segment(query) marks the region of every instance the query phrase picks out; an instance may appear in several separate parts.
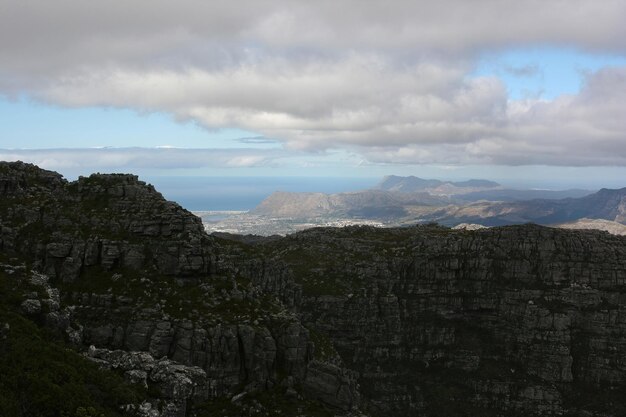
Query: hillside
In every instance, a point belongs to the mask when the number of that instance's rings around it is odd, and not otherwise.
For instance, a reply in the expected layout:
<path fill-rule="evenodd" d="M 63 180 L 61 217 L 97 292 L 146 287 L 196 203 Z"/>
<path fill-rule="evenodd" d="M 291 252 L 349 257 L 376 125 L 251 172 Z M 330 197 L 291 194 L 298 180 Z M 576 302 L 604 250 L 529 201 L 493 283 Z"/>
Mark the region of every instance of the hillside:
<path fill-rule="evenodd" d="M 6 378 L 0 383 L 0 415 L 134 415 L 149 416 L 473 416 L 617 416 L 626 414 L 626 299 L 626 238 L 596 231 L 565 230 L 526 225 L 474 230 L 453 230 L 434 225 L 384 229 L 371 227 L 315 228 L 281 238 L 261 239 L 206 235 L 199 219 L 134 176 L 123 174 L 97 174 L 68 183 L 58 174 L 20 163 L 0 163 L 0 365 Z M 604 191 L 598 212 L 619 215 L 609 208 L 620 198 Z M 26 373 L 31 410 L 24 413 L 24 386 L 9 382 Z M 38 366 L 27 370 L 28 354 Z M 51 377 L 61 371 L 71 379 Z"/>
<path fill-rule="evenodd" d="M 569 198 L 556 200 L 548 199 L 537 199 L 525 201 L 506 202 L 484 202 L 474 203 L 462 206 L 451 206 L 432 211 L 424 216 L 423 220 L 439 222 L 443 224 L 452 225 L 465 222 L 482 224 L 488 226 L 495 226 L 526 223 L 531 222 L 547 225 L 551 225 L 575 221 L 583 218 L 594 219 L 603 219 L 620 223 L 626 222 L 626 188 L 620 189 L 603 189 L 595 193 L 579 198 Z"/>
<path fill-rule="evenodd" d="M 431 195 L 427 193 L 404 193 L 375 190 L 367 190 L 356 192 L 331 194 L 315 193 L 275 192 L 265 199 L 254 209 L 249 213 L 275 217 L 301 218 L 305 219 L 325 216 L 342 217 L 353 217 L 383 219 L 393 219 L 406 216 L 405 207 L 410 205 L 431 206 L 439 206 L 450 203 L 448 199 Z"/>

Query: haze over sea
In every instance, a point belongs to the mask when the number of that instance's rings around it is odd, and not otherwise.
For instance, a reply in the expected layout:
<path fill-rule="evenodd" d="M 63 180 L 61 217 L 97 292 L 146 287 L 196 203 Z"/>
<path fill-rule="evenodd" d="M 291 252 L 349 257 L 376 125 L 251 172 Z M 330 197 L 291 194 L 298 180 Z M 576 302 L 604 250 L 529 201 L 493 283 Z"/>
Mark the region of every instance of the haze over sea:
<path fill-rule="evenodd" d="M 169 176 L 155 176 L 141 178 L 147 182 L 153 185 L 169 200 L 175 201 L 188 210 L 197 211 L 220 211 L 224 210 L 241 211 L 250 210 L 275 191 L 336 193 L 361 190 L 373 187 L 381 178 L 320 177 L 191 177 Z"/>

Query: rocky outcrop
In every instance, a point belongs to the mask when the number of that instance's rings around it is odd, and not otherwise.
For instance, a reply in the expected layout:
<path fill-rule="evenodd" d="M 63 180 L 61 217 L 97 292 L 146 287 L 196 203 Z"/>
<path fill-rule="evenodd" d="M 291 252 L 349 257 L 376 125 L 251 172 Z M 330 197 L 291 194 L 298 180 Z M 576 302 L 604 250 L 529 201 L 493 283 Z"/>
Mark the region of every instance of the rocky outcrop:
<path fill-rule="evenodd" d="M 176 203 L 165 201 L 160 193 L 133 175 L 119 174 L 93 174 L 68 184 L 60 175 L 21 163 L 1 163 L 0 177 L 6 197 L 2 204 L 2 233 L 0 239 L 0 249 L 28 254 L 36 259 L 43 272 L 61 281 L 74 281 L 87 269 L 97 266 L 109 271 L 118 268 L 145 269 L 182 277 L 210 273 L 215 259 L 211 238 L 204 233 L 201 221 Z"/>
<path fill-rule="evenodd" d="M 128 381 L 148 387 L 150 385 L 160 393 L 160 399 L 149 406 L 143 405 L 143 410 L 162 410 L 157 414 L 162 417 L 184 417 L 187 413 L 187 401 L 201 401 L 209 398 L 210 392 L 205 371 L 198 367 L 192 366 L 186 366 L 168 359 L 156 359 L 148 353 L 132 351 L 99 349 L 91 346 L 86 353 L 87 357 L 103 368 L 122 371 Z"/>
<path fill-rule="evenodd" d="M 17 162 L 9 163 L 0 161 L 0 196 L 4 197 L 21 196 L 26 196 L 33 197 L 38 196 L 39 193 L 61 189 L 66 183 L 61 175 L 55 172 L 44 170 L 34 165 L 21 162 Z"/>
<path fill-rule="evenodd" d="M 284 265 L 267 261 L 256 255 L 242 253 L 231 247 L 221 247 L 204 231 L 200 220 L 174 203 L 165 201 L 159 193 L 132 174 L 95 174 L 70 183 L 60 177 L 26 164 L 0 164 L 0 172 L 8 172 L 5 188 L 8 196 L 0 207 L 0 248 L 3 253 L 25 255 L 38 272 L 33 275 L 44 292 L 52 294 L 49 302 L 35 291 L 20 304 L 22 313 L 53 329 L 77 346 L 92 346 L 90 357 L 103 361 L 103 366 L 121 371 L 132 381 L 145 385 L 159 385 L 160 397 L 154 405 L 143 404 L 146 415 L 166 408 L 166 415 L 185 415 L 187 401 L 196 402 L 272 389 L 288 379 L 287 389 L 298 388 L 306 380 L 314 349 L 307 330 L 287 307 L 299 302 L 300 287 L 293 283 Z M 194 369 L 194 390 L 178 383 L 190 369 Z M 345 411 L 357 407 L 356 400 L 347 405 L 340 401 Z M 314 388 L 308 388 L 312 398 L 316 398 Z M 137 365 L 141 357 L 148 362 Z"/>

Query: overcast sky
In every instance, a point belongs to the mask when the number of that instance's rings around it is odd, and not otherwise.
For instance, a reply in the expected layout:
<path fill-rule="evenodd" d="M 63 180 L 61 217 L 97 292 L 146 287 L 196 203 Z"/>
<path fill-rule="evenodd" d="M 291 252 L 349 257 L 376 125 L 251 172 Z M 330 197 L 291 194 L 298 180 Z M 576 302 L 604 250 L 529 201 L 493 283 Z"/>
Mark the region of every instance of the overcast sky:
<path fill-rule="evenodd" d="M 518 178 L 592 181 L 617 187 L 626 169 L 626 0 L 556 0 L 336 1 L 167 1 L 149 0 L 90 2 L 82 0 L 20 1 L 0 0 L 0 159 L 23 159 L 69 175 L 99 170 L 145 172 L 154 174 L 237 175 L 372 176 L 392 174 Z"/>

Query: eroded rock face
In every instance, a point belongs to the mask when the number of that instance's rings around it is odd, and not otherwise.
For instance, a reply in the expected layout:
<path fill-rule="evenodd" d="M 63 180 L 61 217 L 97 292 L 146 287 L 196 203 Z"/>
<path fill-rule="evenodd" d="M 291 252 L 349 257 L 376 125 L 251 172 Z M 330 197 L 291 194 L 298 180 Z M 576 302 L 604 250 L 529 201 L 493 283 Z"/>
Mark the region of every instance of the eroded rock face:
<path fill-rule="evenodd" d="M 101 367 L 107 369 L 123 370 L 125 378 L 131 382 L 141 384 L 147 387 L 149 385 L 154 386 L 160 392 L 163 402 L 159 404 L 159 408 L 168 411 L 157 415 L 184 417 L 187 411 L 187 402 L 195 400 L 206 400 L 209 396 L 209 389 L 205 371 L 198 367 L 185 365 L 166 359 L 154 359 L 149 353 L 119 350 L 96 349 L 92 344 L 86 353 L 87 358 L 91 359 Z M 153 408 L 143 406 L 149 410 Z"/>
<path fill-rule="evenodd" d="M 108 175 L 95 174 L 69 184 L 59 176 L 26 164 L 0 164 L 0 173 L 7 172 L 4 193 L 9 197 L 0 204 L 0 248 L 3 252 L 25 255 L 42 274 L 37 274 L 41 288 L 53 294 L 47 299 L 25 299 L 22 311 L 61 333 L 76 345 L 94 345 L 92 358 L 108 362 L 110 367 L 121 370 L 129 380 L 142 384 L 158 384 L 162 398 L 170 402 L 168 415 L 185 415 L 186 400 L 198 401 L 218 397 L 246 394 L 248 390 L 268 390 L 290 377 L 296 386 L 305 380 L 314 349 L 308 331 L 282 301 L 293 306 L 299 299 L 299 286 L 295 285 L 284 267 L 257 257 L 243 256 L 230 248 L 221 248 L 204 230 L 200 220 L 174 203 L 165 201 L 159 193 L 133 175 L 116 174 Z M 195 374 L 193 394 L 183 382 L 190 368 L 200 370 Z M 154 414 L 156 408 L 144 405 L 146 415 Z M 66 306 L 60 309 L 60 297 Z"/>
<path fill-rule="evenodd" d="M 274 246 L 301 276 L 294 275 L 310 292 L 304 291 L 299 309 L 304 324 L 328 335 L 348 367 L 359 372 L 361 390 L 373 413 L 384 415 L 461 415 L 494 412 L 498 415 L 556 415 L 579 412 L 576 396 L 598 395 L 592 390 L 622 392 L 626 385 L 626 239 L 599 232 L 571 232 L 529 225 L 469 232 L 432 228 L 381 230 L 357 227 L 350 230 L 313 230 L 295 235 Z M 296 254 L 306 251 L 324 260 L 304 268 Z"/>
<path fill-rule="evenodd" d="M 315 360 L 309 363 L 306 377 L 303 384 L 304 392 L 314 398 L 343 410 L 348 411 L 357 406 L 360 402 L 357 384 L 358 373 L 336 365 L 331 363 Z"/>
<path fill-rule="evenodd" d="M 87 267 L 99 266 L 106 270 L 118 268 L 142 269 L 149 268 L 160 273 L 179 276 L 209 273 L 215 260 L 211 238 L 204 233 L 201 221 L 176 203 L 165 201 L 160 193 L 133 175 L 119 174 L 94 174 L 68 184 L 60 175 L 21 163 L 1 163 L 0 168 L 0 191 L 6 197 L 3 202 L 1 249 L 29 254 L 37 258 L 45 274 L 70 282 L 76 280 Z"/>

